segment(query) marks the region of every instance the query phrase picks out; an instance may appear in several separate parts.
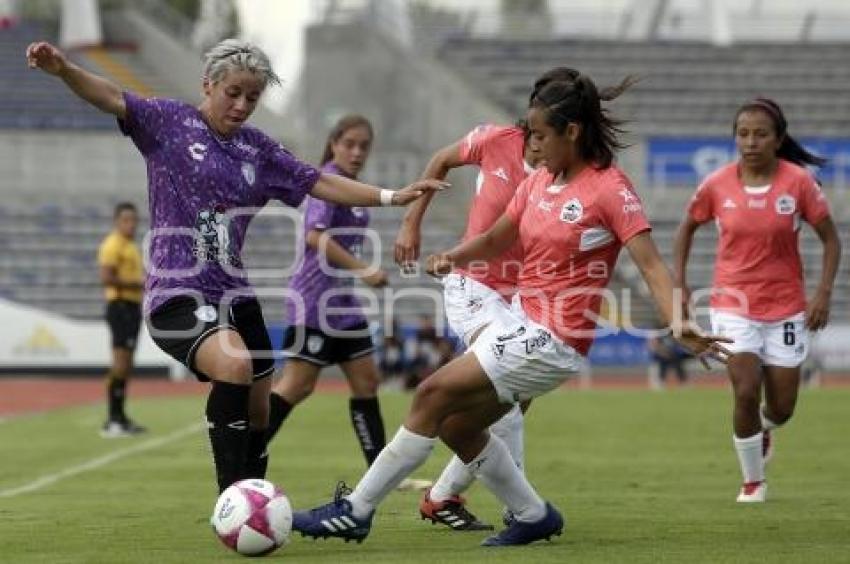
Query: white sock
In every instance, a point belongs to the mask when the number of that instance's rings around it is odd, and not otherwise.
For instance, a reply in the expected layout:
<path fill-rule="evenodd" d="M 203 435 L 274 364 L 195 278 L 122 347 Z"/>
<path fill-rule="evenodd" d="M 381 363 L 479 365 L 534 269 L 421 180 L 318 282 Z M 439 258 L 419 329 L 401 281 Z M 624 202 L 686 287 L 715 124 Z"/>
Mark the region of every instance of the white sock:
<path fill-rule="evenodd" d="M 762 429 L 766 431 L 772 430 L 779 427 L 780 425 L 767 418 L 764 412 L 765 406 L 763 403 L 760 407 L 759 412 L 760 419 L 761 421 Z"/>
<path fill-rule="evenodd" d="M 453 496 L 458 495 L 468 489 L 475 479 L 474 475 L 460 459 L 455 455 L 451 459 L 444 469 L 440 476 L 429 492 L 429 498 L 433 501 L 445 501 Z"/>
<path fill-rule="evenodd" d="M 426 460 L 434 448 L 436 438 L 426 437 L 410 432 L 402 426 L 391 441 L 386 445 L 347 499 L 351 502 L 353 513 L 357 518 L 366 518 L 399 483 Z"/>
<path fill-rule="evenodd" d="M 508 449 L 502 440 L 491 434 L 488 442 L 483 449 L 467 466 L 474 475 L 495 495 L 502 501 L 518 520 L 526 522 L 535 522 L 545 517 L 546 511 L 545 503 L 534 490 L 524 475 L 517 467 L 510 455 Z"/>
<path fill-rule="evenodd" d="M 504 442 L 508 449 L 512 458 L 519 469 L 522 470 L 524 466 L 524 418 L 521 410 L 519 404 L 515 404 L 513 408 L 498 421 L 490 426 L 491 433 L 499 437 Z"/>
<path fill-rule="evenodd" d="M 739 438 L 733 435 L 733 440 L 741 468 L 743 479 L 745 483 L 764 481 L 764 465 L 762 451 L 763 432 L 760 432 L 750 437 L 744 438 Z"/>
<path fill-rule="evenodd" d="M 490 432 L 500 438 L 506 445 L 514 462 L 521 471 L 523 469 L 524 455 L 524 434 L 523 415 L 518 403 L 498 421 L 490 426 Z M 447 465 L 429 493 L 429 498 L 433 501 L 444 501 L 467 490 L 475 479 L 475 477 L 458 457 L 454 456 Z"/>

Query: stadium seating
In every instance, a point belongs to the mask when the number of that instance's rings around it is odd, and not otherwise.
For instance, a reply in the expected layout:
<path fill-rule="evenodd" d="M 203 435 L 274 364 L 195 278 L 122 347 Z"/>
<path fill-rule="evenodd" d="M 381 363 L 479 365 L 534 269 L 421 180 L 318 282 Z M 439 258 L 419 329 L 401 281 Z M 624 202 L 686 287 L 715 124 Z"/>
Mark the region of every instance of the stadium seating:
<path fill-rule="evenodd" d="M 560 65 L 576 67 L 588 73 L 601 85 L 615 84 L 626 75 L 634 74 L 642 79 L 634 91 L 617 103 L 618 113 L 632 120 L 631 130 L 641 133 L 726 134 L 735 110 L 744 99 L 769 92 L 782 103 L 797 133 L 822 135 L 845 134 L 850 126 L 850 100 L 843 94 L 850 86 L 850 44 L 740 44 L 729 47 L 717 47 L 693 42 L 633 43 L 582 40 L 514 41 L 474 38 L 450 38 L 439 51 L 440 58 L 514 114 L 521 115 L 527 102 L 528 86 L 543 70 Z"/>

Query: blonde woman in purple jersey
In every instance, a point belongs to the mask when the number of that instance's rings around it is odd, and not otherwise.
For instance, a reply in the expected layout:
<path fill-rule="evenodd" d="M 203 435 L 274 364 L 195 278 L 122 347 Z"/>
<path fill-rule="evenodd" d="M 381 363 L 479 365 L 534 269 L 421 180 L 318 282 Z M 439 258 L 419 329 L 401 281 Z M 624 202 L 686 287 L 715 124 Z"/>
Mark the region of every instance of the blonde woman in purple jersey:
<path fill-rule="evenodd" d="M 322 171 L 301 161 L 261 131 L 246 124 L 267 85 L 280 82 L 264 53 L 251 43 L 228 38 L 206 53 L 201 83 L 203 98 L 197 107 L 178 100 L 140 97 L 68 61 L 62 51 L 47 42 L 31 43 L 25 53 L 29 65 L 61 79 L 72 92 L 95 107 L 117 117 L 121 132 L 130 137 L 144 158 L 147 166 L 151 233 L 144 305 L 145 320 L 157 345 L 205 381 L 212 381 L 205 412 L 220 491 L 242 478 L 262 477 L 273 359 L 263 316 L 243 269 L 240 252 L 250 220 L 271 198 L 296 208 L 307 194 L 348 206 L 406 205 L 428 191 L 442 189 L 446 184 L 424 180 L 397 191 L 386 190 Z"/>

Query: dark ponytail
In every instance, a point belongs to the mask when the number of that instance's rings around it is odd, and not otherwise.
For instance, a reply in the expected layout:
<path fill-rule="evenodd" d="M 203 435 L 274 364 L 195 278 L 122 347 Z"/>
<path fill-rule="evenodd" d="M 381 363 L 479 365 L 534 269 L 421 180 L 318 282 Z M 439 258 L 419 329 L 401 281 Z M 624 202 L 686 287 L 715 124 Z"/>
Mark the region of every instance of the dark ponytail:
<path fill-rule="evenodd" d="M 601 169 L 608 168 L 612 164 L 616 151 L 628 146 L 619 140 L 618 136 L 624 132 L 621 128 L 624 122 L 611 116 L 607 108 L 602 107 L 602 102 L 609 102 L 615 99 L 637 82 L 637 78 L 630 74 L 616 86 L 605 88 L 599 91 L 589 76 L 576 72 L 572 80 L 554 80 L 547 83 L 531 96 L 530 107 L 546 110 L 547 122 L 559 135 L 564 133 L 569 123 L 577 123 L 582 127 L 578 142 L 579 155 L 586 161 Z"/>
<path fill-rule="evenodd" d="M 349 114 L 339 119 L 329 133 L 320 162 L 321 167 L 334 159 L 332 148 L 332 144 L 336 142 L 350 129 L 357 127 L 364 127 L 369 130 L 370 139 L 374 139 L 374 132 L 370 121 L 364 116 L 357 114 Z"/>
<path fill-rule="evenodd" d="M 776 155 L 778 158 L 791 162 L 799 166 L 812 165 L 820 168 L 827 163 L 827 159 L 809 152 L 796 141 L 787 131 L 788 124 L 781 107 L 772 98 L 758 97 L 742 105 L 735 114 L 733 125 L 733 136 L 737 131 L 737 120 L 742 113 L 750 111 L 760 111 L 768 115 L 772 120 L 777 137 L 783 138 Z"/>

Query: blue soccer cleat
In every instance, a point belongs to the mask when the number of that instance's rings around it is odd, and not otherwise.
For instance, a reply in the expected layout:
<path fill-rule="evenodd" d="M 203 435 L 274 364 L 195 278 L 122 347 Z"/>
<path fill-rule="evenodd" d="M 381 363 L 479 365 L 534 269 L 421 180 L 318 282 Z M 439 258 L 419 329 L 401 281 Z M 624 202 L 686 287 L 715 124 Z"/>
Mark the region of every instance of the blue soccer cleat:
<path fill-rule="evenodd" d="M 293 517 L 292 529 L 305 537 L 320 538 L 339 537 L 348 542 L 353 540 L 360 544 L 369 535 L 374 511 L 365 519 L 358 518 L 353 515 L 351 503 L 343 497 L 352 492 L 343 482 L 339 482 L 332 502 L 307 511 L 294 512 Z"/>
<path fill-rule="evenodd" d="M 522 522 L 514 518 L 508 526 L 497 534 L 486 539 L 482 542 L 482 546 L 504 546 L 525 545 L 538 540 L 548 540 L 553 536 L 558 536 L 562 534 L 564 526 L 564 521 L 562 516 L 551 504 L 546 502 L 546 515 L 538 521 L 531 523 Z"/>

